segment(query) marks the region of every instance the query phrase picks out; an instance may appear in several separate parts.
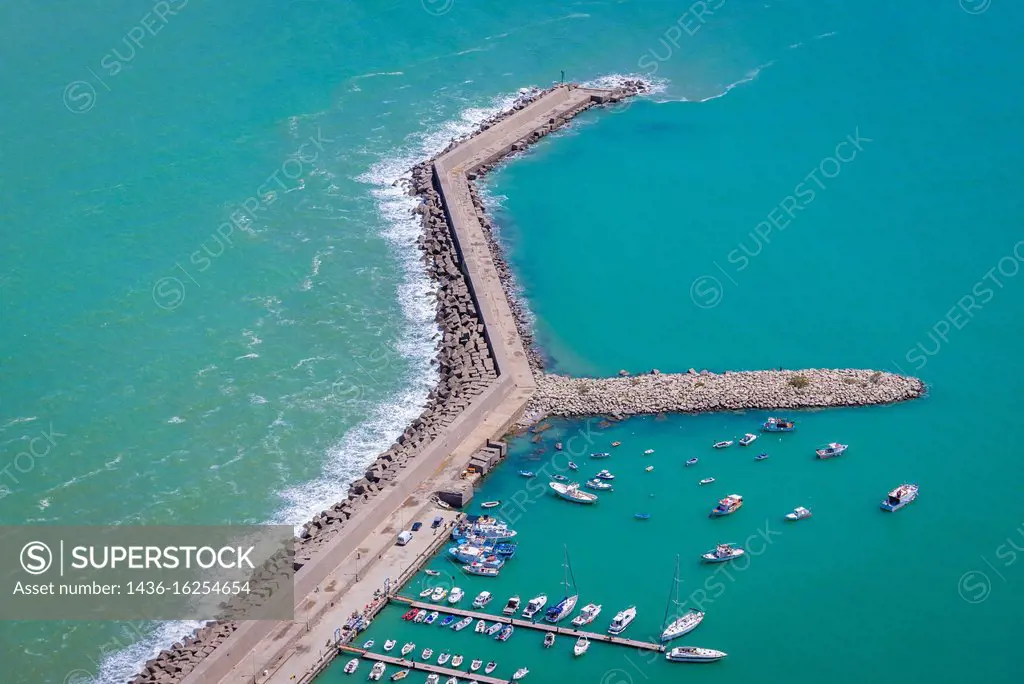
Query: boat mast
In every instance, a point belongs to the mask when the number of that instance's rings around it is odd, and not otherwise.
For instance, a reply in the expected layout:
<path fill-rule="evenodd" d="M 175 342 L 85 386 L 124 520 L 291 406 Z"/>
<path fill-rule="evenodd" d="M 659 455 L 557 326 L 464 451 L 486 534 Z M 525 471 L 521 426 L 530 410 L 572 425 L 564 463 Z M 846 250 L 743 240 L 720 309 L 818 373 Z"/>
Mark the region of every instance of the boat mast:
<path fill-rule="evenodd" d="M 670 589 L 670 594 L 666 605 L 665 614 L 663 620 L 663 627 L 667 627 L 668 623 L 670 607 L 674 604 L 678 606 L 678 586 L 679 582 L 678 578 L 679 566 L 679 556 L 677 553 L 676 560 L 676 564 L 672 587 Z M 673 594 L 675 598 L 673 599 Z"/>
<path fill-rule="evenodd" d="M 576 591 L 576 584 L 574 576 L 571 568 L 571 564 L 569 560 L 566 546 L 565 551 L 565 559 L 566 565 L 568 572 L 568 577 L 572 579 L 572 584 L 574 592 Z M 566 587 L 567 593 L 568 591 L 568 581 Z M 566 594 L 568 597 L 568 593 Z"/>

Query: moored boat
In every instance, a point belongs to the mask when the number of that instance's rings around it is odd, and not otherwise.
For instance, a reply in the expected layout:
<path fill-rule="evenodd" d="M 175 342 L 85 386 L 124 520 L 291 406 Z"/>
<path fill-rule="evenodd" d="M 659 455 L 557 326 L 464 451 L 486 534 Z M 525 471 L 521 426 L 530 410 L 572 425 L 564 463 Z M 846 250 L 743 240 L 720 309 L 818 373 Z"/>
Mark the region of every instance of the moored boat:
<path fill-rule="evenodd" d="M 598 604 L 590 603 L 583 607 L 579 615 L 572 619 L 572 625 L 576 627 L 582 627 L 594 621 L 600 614 L 602 606 Z"/>
<path fill-rule="evenodd" d="M 435 577 L 440 575 L 440 572 L 436 570 L 428 569 L 424 572 L 429 576 L 435 576 Z"/>
<path fill-rule="evenodd" d="M 540 594 L 529 601 L 521 616 L 527 619 L 532 619 L 537 613 L 541 611 L 548 602 L 548 598 L 546 594 Z"/>
<path fill-rule="evenodd" d="M 843 455 L 848 448 L 848 445 L 837 443 L 830 443 L 825 447 L 816 450 L 816 457 L 819 459 L 827 459 Z"/>
<path fill-rule="evenodd" d="M 543 641 L 543 645 L 545 648 L 549 648 L 553 646 L 555 642 L 555 635 L 552 631 L 545 634 Z"/>
<path fill-rule="evenodd" d="M 772 417 L 769 417 L 762 425 L 761 430 L 764 432 L 791 432 L 795 430 L 795 423 L 789 420 Z"/>
<path fill-rule="evenodd" d="M 463 618 L 454 625 L 453 628 L 454 631 L 460 631 L 464 629 L 469 626 L 472 622 L 473 618 L 468 616 Z"/>
<path fill-rule="evenodd" d="M 401 655 L 405 656 L 415 650 L 416 644 L 412 642 L 408 642 L 404 644 L 401 650 Z"/>
<path fill-rule="evenodd" d="M 699 484 L 702 485 L 710 484 L 714 482 L 715 482 L 715 478 L 711 477 L 709 478 L 705 478 L 699 481 Z"/>
<path fill-rule="evenodd" d="M 428 615 L 424 621 L 424 624 L 430 625 L 434 623 L 438 619 L 439 615 L 439 611 L 433 611 Z"/>
<path fill-rule="evenodd" d="M 576 471 L 579 469 L 578 465 L 574 462 L 569 460 L 568 464 L 568 468 L 571 470 Z"/>
<path fill-rule="evenodd" d="M 596 479 L 592 479 L 585 482 L 585 486 L 590 489 L 601 491 L 610 491 L 614 488 L 610 483 L 606 482 Z"/>
<path fill-rule="evenodd" d="M 386 652 L 390 652 L 396 645 L 398 641 L 391 639 L 385 640 L 384 649 Z"/>
<path fill-rule="evenodd" d="M 563 566 L 564 570 L 563 577 L 563 584 L 565 591 L 564 597 L 556 604 L 548 609 L 545 613 L 544 620 L 553 624 L 560 621 L 572 613 L 578 601 L 578 594 L 575 590 L 575 581 L 573 576 L 572 583 L 573 591 L 570 596 L 570 578 L 572 574 L 567 551 L 567 547 L 563 545 Z"/>
<path fill-rule="evenodd" d="M 503 642 L 507 641 L 512 635 L 514 631 L 514 626 L 510 624 L 504 626 L 498 633 L 495 637 L 496 640 Z"/>
<path fill-rule="evenodd" d="M 449 604 L 454 605 L 458 603 L 464 596 L 464 591 L 459 587 L 453 587 L 448 598 Z"/>
<path fill-rule="evenodd" d="M 484 633 L 487 628 L 486 622 L 482 619 L 477 621 L 474 629 L 475 633 Z"/>
<path fill-rule="evenodd" d="M 422 623 L 426 618 L 428 614 L 427 611 L 421 609 L 417 611 L 417 613 L 412 622 L 418 623 Z"/>
<path fill-rule="evenodd" d="M 452 659 L 451 663 L 454 668 L 459 668 L 464 661 L 464 657 L 460 654 L 456 654 Z"/>
<path fill-rule="evenodd" d="M 710 514 L 711 517 L 719 517 L 732 514 L 742 507 L 743 501 L 742 496 L 735 494 L 731 494 L 720 501 L 717 507 L 712 510 Z"/>
<path fill-rule="evenodd" d="M 490 674 L 497 667 L 497 663 L 494 661 L 489 661 L 484 669 L 485 674 Z"/>
<path fill-rule="evenodd" d="M 433 587 L 429 587 L 422 590 L 419 594 L 420 598 L 425 598 L 430 597 L 435 590 Z"/>
<path fill-rule="evenodd" d="M 433 649 L 428 647 L 421 652 L 421 659 L 425 661 L 430 659 L 433 655 Z"/>
<path fill-rule="evenodd" d="M 454 615 L 447 615 L 441 620 L 440 625 L 442 627 L 448 627 L 455 622 L 456 618 Z"/>
<path fill-rule="evenodd" d="M 375 641 L 372 639 L 365 641 L 362 647 L 364 650 L 368 650 L 373 648 Z"/>
<path fill-rule="evenodd" d="M 518 473 L 520 476 L 528 478 L 532 478 L 536 476 L 534 472 L 533 471 L 525 470 L 519 470 Z"/>
<path fill-rule="evenodd" d="M 513 680 L 519 680 L 523 678 L 529 674 L 529 669 L 524 667 L 525 668 L 520 668 L 515 671 L 513 675 Z"/>
<path fill-rule="evenodd" d="M 451 654 L 446 652 L 442 652 L 438 657 L 437 662 L 439 665 L 443 665 L 447 663 L 451 658 Z"/>
<path fill-rule="evenodd" d="M 487 509 L 493 508 L 497 507 L 501 505 L 501 500 L 495 500 L 493 501 L 482 502 L 481 507 Z"/>
<path fill-rule="evenodd" d="M 785 519 L 788 521 L 796 521 L 811 517 L 811 511 L 803 507 L 796 507 L 792 512 L 785 515 Z"/>
<path fill-rule="evenodd" d="M 640 520 L 646 520 L 650 518 L 652 514 L 648 513 L 635 513 L 633 518 Z"/>
<path fill-rule="evenodd" d="M 650 455 L 655 453 L 655 450 L 653 449 L 648 449 L 643 452 L 645 456 L 646 455 Z"/>
<path fill-rule="evenodd" d="M 410 672 L 410 669 L 404 669 L 397 672 L 390 677 L 390 681 L 398 681 L 402 680 L 407 677 Z"/>
<path fill-rule="evenodd" d="M 487 636 L 493 636 L 499 632 L 502 628 L 504 623 L 496 622 L 489 626 L 486 632 Z"/>
<path fill-rule="evenodd" d="M 411 609 L 404 614 L 403 613 L 402 619 L 406 621 L 411 621 L 415 617 L 417 610 L 415 609 Z"/>
<path fill-rule="evenodd" d="M 733 560 L 744 555 L 745 551 L 729 543 L 718 544 L 715 549 L 702 555 L 702 559 L 708 563 L 719 563 Z"/>
<path fill-rule="evenodd" d="M 580 656 L 584 654 L 588 649 L 590 644 L 589 640 L 585 635 L 581 635 L 576 642 L 574 646 L 574 656 Z"/>
<path fill-rule="evenodd" d="M 499 574 L 499 567 L 493 567 L 479 563 L 472 563 L 462 566 L 463 571 L 471 574 L 486 577 L 497 577 Z"/>
<path fill-rule="evenodd" d="M 552 475 L 552 479 L 558 482 L 567 482 L 568 478 L 565 476 L 561 474 L 554 474 L 556 475 Z"/>
<path fill-rule="evenodd" d="M 439 675 L 435 673 L 431 673 L 426 680 L 426 684 L 439 684 Z"/>
<path fill-rule="evenodd" d="M 458 679 L 454 676 L 450 676 L 445 682 L 445 684 L 459 684 Z"/>
<path fill-rule="evenodd" d="M 919 489 L 918 485 L 910 483 L 905 483 L 889 492 L 888 497 L 881 502 L 880 507 L 884 510 L 891 512 L 898 510 L 917 499 Z"/>
<path fill-rule="evenodd" d="M 475 672 L 481 668 L 483 664 L 483 661 L 479 659 L 474 659 L 471 663 L 469 668 L 470 672 Z"/>
<path fill-rule="evenodd" d="M 617 447 L 621 445 L 621 441 L 613 441 L 611 444 L 612 447 Z"/>
<path fill-rule="evenodd" d="M 726 653 L 719 650 L 696 647 L 682 646 L 684 647 L 675 647 L 666 653 L 666 659 L 673 662 L 691 662 L 695 663 L 712 662 L 719 660 L 726 657 Z"/>
<path fill-rule="evenodd" d="M 347 674 L 351 674 L 355 672 L 358 667 L 359 661 L 356 657 L 347 662 L 344 668 L 344 672 Z"/>
<path fill-rule="evenodd" d="M 727 448 L 732 446 L 734 442 L 731 440 L 722 441 L 716 442 L 711 446 L 716 449 L 720 449 Z"/>
<path fill-rule="evenodd" d="M 769 454 L 765 453 L 761 453 L 753 458 L 756 461 L 760 461 L 769 458 Z"/>
<path fill-rule="evenodd" d="M 645 468 L 645 472 L 653 472 L 654 468 L 654 466 L 648 466 Z"/>
<path fill-rule="evenodd" d="M 498 543 L 493 546 L 493 553 L 500 558 L 507 560 L 515 556 L 517 549 L 517 543 L 503 542 L 502 543 Z"/>
<path fill-rule="evenodd" d="M 519 595 L 515 595 L 509 598 L 502 612 L 504 615 L 509 616 L 514 615 L 519 609 L 521 600 Z"/>
<path fill-rule="evenodd" d="M 606 469 L 601 471 L 595 475 L 595 479 L 602 480 L 610 481 L 615 479 L 615 476 L 609 471 Z"/>
<path fill-rule="evenodd" d="M 664 628 L 660 638 L 663 643 L 684 635 L 696 628 L 704 618 L 704 612 L 696 609 L 690 609 L 680 614 L 682 605 L 679 601 L 679 588 L 681 581 L 679 575 L 679 557 L 677 554 L 673 584 L 674 594 L 670 594 L 670 600 L 666 607 L 666 611 L 663 620 Z M 669 616 L 675 616 L 670 623 Z"/>
<path fill-rule="evenodd" d="M 695 465 L 700 461 L 697 457 L 694 457 L 689 459 L 685 462 L 685 466 L 687 467 Z"/>
<path fill-rule="evenodd" d="M 589 455 L 593 459 L 602 459 L 610 457 L 610 453 L 606 452 L 601 452 L 597 453 L 593 453 Z M 618 445 L 613 444 L 614 447 Z"/>
<path fill-rule="evenodd" d="M 564 448 L 562 442 L 556 442 L 554 446 L 554 447 L 556 451 L 560 451 Z"/>
<path fill-rule="evenodd" d="M 440 601 L 444 599 L 448 592 L 446 588 L 438 586 L 434 589 L 430 596 L 431 600 L 436 602 Z"/>
<path fill-rule="evenodd" d="M 557 482 L 550 482 L 549 487 L 554 491 L 556 495 L 565 500 L 576 503 L 585 504 L 592 504 L 596 502 L 598 498 L 596 495 L 587 492 L 581 491 L 578 484 L 574 483 L 568 484 L 564 484 Z"/>
<path fill-rule="evenodd" d="M 368 680 L 375 681 L 380 680 L 384 674 L 386 670 L 386 665 L 382 662 L 375 663 L 368 676 Z"/>
<path fill-rule="evenodd" d="M 634 605 L 616 614 L 607 630 L 610 634 L 617 635 L 622 633 L 631 623 L 635 619 L 637 611 Z"/>
<path fill-rule="evenodd" d="M 738 442 L 740 446 L 748 446 L 758 439 L 758 435 L 751 433 L 746 433 Z"/>
<path fill-rule="evenodd" d="M 492 599 L 492 594 L 487 591 L 482 591 L 474 600 L 472 604 L 474 608 L 481 608 L 486 606 Z"/>

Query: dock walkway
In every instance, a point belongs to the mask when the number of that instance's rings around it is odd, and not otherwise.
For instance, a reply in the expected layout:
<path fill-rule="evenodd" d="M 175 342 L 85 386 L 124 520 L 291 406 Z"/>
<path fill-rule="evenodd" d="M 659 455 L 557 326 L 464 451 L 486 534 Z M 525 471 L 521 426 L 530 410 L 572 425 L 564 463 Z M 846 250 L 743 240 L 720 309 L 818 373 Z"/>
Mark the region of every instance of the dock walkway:
<path fill-rule="evenodd" d="M 508 684 L 509 680 L 448 668 L 425 662 L 400 658 L 372 652 L 361 649 L 344 646 L 339 648 L 339 653 L 350 653 L 369 660 L 378 661 L 404 669 L 408 669 L 437 674 L 443 676 L 464 679 L 468 678 L 476 681 L 480 684 Z"/>
<path fill-rule="evenodd" d="M 574 629 L 570 627 L 561 627 L 557 625 L 530 621 L 502 615 L 495 615 L 452 607 L 447 605 L 441 605 L 421 602 L 402 596 L 395 596 L 393 600 L 408 604 L 411 608 L 435 611 L 439 613 L 484 620 L 490 622 L 497 622 L 523 628 L 576 637 L 585 636 L 592 641 L 625 646 L 638 649 L 661 652 L 665 649 L 661 644 Z"/>

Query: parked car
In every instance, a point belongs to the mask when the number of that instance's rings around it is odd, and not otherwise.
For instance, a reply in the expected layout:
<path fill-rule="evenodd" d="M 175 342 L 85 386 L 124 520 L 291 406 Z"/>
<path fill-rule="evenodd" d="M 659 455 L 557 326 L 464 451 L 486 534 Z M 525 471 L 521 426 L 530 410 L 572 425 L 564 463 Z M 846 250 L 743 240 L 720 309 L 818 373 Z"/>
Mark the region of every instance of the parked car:
<path fill-rule="evenodd" d="M 411 527 L 411 531 L 415 532 L 419 530 L 422 526 L 421 522 L 418 521 L 413 523 Z"/>
<path fill-rule="evenodd" d="M 440 527 L 444 520 L 442 516 L 438 516 L 434 518 L 434 519 L 431 526 L 432 528 L 436 528 Z"/>

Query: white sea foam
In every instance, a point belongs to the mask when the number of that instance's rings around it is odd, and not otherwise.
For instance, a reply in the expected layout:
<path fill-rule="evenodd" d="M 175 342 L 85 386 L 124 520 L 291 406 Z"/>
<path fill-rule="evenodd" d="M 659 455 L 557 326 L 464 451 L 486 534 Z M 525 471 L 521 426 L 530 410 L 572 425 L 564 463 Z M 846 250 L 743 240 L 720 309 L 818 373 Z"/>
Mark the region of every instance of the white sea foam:
<path fill-rule="evenodd" d="M 661 102 L 676 101 L 703 103 L 720 98 L 725 96 L 734 89 L 742 85 L 752 82 L 757 79 L 762 72 L 775 64 L 775 60 L 760 65 L 749 71 L 740 79 L 725 86 L 724 90 L 717 94 L 694 100 L 685 97 L 673 100 L 660 100 Z"/>

